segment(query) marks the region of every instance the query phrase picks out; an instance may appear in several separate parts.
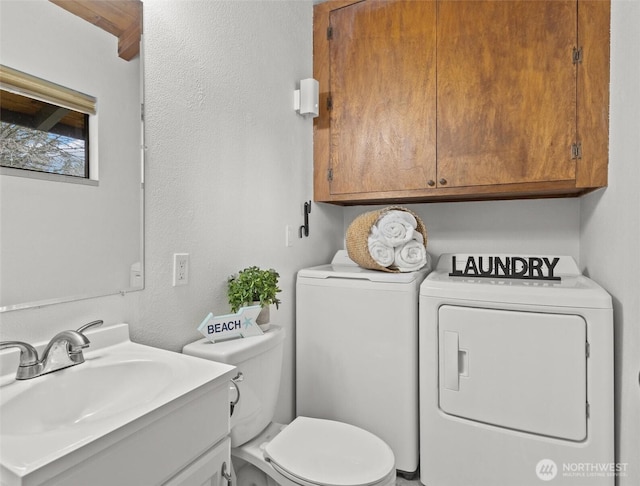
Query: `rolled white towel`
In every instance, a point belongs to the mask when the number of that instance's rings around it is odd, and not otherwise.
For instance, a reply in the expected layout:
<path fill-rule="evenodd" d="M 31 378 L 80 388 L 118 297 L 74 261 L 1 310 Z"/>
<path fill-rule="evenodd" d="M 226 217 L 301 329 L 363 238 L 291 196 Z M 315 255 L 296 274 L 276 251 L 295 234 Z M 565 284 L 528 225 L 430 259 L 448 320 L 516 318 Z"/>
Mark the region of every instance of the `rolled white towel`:
<path fill-rule="evenodd" d="M 405 211 L 396 210 L 392 210 L 385 213 L 376 223 L 372 228 L 371 234 L 392 247 L 397 247 L 406 243 L 411 240 L 416 232 L 417 222 L 413 215 Z"/>
<path fill-rule="evenodd" d="M 395 256 L 394 249 L 374 235 L 370 235 L 368 238 L 368 249 L 371 256 L 374 261 L 383 267 L 387 267 L 393 264 Z"/>
<path fill-rule="evenodd" d="M 393 268 L 395 268 L 402 272 L 409 272 L 418 270 L 428 263 L 426 250 L 423 242 L 418 241 L 418 239 L 412 239 L 403 245 L 395 249 Z"/>

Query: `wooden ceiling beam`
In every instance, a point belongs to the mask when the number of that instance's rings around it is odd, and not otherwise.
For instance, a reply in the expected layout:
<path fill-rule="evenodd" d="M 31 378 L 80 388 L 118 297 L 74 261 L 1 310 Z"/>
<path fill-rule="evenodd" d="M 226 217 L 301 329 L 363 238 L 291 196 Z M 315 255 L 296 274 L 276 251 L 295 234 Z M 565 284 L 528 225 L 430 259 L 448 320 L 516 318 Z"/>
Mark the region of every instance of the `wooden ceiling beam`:
<path fill-rule="evenodd" d="M 142 2 L 138 0 L 48 0 L 54 4 L 106 31 L 118 38 L 118 56 L 128 61 L 132 59 L 140 53 L 140 40 L 142 29 Z"/>

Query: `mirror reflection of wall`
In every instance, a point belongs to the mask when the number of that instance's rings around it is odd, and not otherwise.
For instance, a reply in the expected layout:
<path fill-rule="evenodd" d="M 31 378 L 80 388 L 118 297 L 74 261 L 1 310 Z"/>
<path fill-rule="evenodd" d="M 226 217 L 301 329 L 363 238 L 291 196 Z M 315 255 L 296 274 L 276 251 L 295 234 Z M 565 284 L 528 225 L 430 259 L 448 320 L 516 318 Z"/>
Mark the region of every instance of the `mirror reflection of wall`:
<path fill-rule="evenodd" d="M 128 62 L 117 56 L 117 38 L 45 0 L 0 0 L 0 64 L 96 98 L 96 114 L 89 117 L 91 166 L 90 183 L 75 183 L 51 177 L 32 177 L 19 169 L 2 168 L 0 174 L 0 311 L 4 311 L 92 296 L 105 295 L 142 288 L 142 185 L 141 62 L 139 56 Z"/>

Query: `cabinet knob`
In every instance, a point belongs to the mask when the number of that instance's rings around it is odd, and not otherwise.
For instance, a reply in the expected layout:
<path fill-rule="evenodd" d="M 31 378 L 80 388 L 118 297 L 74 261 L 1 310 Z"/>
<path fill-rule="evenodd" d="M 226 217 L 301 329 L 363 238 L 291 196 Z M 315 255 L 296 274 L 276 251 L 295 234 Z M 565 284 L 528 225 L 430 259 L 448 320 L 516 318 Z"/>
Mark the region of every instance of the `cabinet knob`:
<path fill-rule="evenodd" d="M 441 185 L 445 185 L 447 184 L 447 180 L 445 178 L 441 178 L 439 181 L 439 182 Z"/>
<path fill-rule="evenodd" d="M 435 181 L 433 180 L 428 180 L 427 182 L 428 186 L 432 187 L 435 186 Z"/>

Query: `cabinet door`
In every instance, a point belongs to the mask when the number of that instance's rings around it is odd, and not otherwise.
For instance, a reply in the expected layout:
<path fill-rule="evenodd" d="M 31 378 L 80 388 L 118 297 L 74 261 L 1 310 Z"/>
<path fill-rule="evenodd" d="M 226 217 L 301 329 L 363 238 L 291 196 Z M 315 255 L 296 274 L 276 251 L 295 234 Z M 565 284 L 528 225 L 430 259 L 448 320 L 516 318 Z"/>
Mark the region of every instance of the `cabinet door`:
<path fill-rule="evenodd" d="M 332 106 L 330 113 L 330 166 L 332 173 L 330 194 L 340 194 L 422 189 L 435 179 L 435 1 L 397 1 L 365 1 L 330 11 L 330 87 Z"/>
<path fill-rule="evenodd" d="M 224 474 L 231 474 L 230 445 L 230 439 L 226 438 L 188 466 L 170 480 L 163 485 L 166 486 L 228 486 L 229 481 L 225 478 Z"/>
<path fill-rule="evenodd" d="M 571 147 L 576 140 L 576 66 L 573 62 L 572 54 L 577 41 L 577 1 L 456 1 L 444 0 L 438 2 L 437 17 L 438 73 L 437 114 L 438 178 L 439 186 L 453 187 L 568 180 L 575 179 L 575 162 L 572 158 Z"/>

